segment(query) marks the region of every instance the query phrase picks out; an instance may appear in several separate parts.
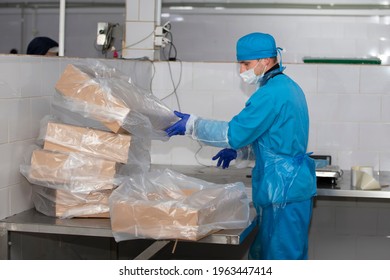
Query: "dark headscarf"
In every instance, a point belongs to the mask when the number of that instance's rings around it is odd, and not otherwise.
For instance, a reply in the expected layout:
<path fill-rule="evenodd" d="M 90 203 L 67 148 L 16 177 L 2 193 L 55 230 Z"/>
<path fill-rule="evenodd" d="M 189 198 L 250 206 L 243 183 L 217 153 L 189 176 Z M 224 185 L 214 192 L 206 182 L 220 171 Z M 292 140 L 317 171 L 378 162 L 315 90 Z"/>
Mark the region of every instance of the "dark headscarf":
<path fill-rule="evenodd" d="M 29 44 L 27 50 L 27 54 L 36 55 L 45 55 L 48 51 L 50 49 L 54 47 L 58 47 L 58 43 L 55 41 L 47 37 L 35 37 Z"/>

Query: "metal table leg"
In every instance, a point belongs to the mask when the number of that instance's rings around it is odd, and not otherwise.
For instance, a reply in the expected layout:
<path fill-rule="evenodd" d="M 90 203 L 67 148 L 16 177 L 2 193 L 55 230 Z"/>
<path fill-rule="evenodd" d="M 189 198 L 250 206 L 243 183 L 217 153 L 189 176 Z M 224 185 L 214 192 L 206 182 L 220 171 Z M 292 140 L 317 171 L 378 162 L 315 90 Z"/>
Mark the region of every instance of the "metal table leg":
<path fill-rule="evenodd" d="M 9 246 L 8 241 L 9 243 L 8 236 L 8 232 L 7 228 L 3 225 L 0 225 L 0 260 L 8 260 L 9 258 Z"/>
<path fill-rule="evenodd" d="M 156 241 L 152 243 L 152 244 L 136 257 L 133 259 L 138 260 L 148 260 L 164 247 L 171 242 L 162 240 L 160 241 Z"/>

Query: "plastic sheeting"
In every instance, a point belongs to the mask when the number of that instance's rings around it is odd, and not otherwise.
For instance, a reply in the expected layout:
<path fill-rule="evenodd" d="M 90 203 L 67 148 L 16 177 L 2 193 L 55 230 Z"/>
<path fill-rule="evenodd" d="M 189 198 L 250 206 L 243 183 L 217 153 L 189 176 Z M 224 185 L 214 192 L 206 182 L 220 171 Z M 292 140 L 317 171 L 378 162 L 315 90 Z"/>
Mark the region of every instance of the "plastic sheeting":
<path fill-rule="evenodd" d="M 119 132 L 123 129 L 131 134 L 151 139 L 168 140 L 167 136 L 164 129 L 179 120 L 170 109 L 152 94 L 141 89 L 129 82 L 129 78 L 117 70 L 106 65 L 96 60 L 87 60 L 83 63 L 69 64 L 66 68 L 56 85 L 56 89 L 59 94 L 55 96 L 53 103 L 57 106 L 63 107 L 70 111 L 75 112 L 85 117 L 100 121 L 114 132 Z"/>
<path fill-rule="evenodd" d="M 86 192 L 105 189 L 112 189 L 121 184 L 124 180 L 128 166 L 105 160 L 92 157 L 79 153 L 75 153 L 71 152 L 67 154 L 43 150 L 37 146 L 31 146 L 29 151 L 26 151 L 24 161 L 20 166 L 20 171 L 30 183 L 55 189 L 59 189 L 74 192 Z"/>
<path fill-rule="evenodd" d="M 109 209 L 108 200 L 112 190 L 104 190 L 88 192 L 71 192 L 64 190 L 57 190 L 36 185 L 32 185 L 32 199 L 36 210 L 46 215 L 61 218 L 86 217 L 94 217 L 109 218 Z"/>
<path fill-rule="evenodd" d="M 138 165 L 147 171 L 150 167 L 151 160 L 150 153 L 150 141 L 136 136 L 120 134 L 79 126 L 71 125 L 63 123 L 59 118 L 51 115 L 47 115 L 40 121 L 40 131 L 37 140 L 38 144 L 49 150 L 63 152 L 78 152 L 85 155 L 122 163 L 127 164 Z"/>
<path fill-rule="evenodd" d="M 115 189 L 109 199 L 112 230 L 116 242 L 138 238 L 169 239 L 197 240 L 213 232 L 223 229 L 231 229 L 244 228 L 249 225 L 249 200 L 246 194 L 244 184 L 240 182 L 229 184 L 215 184 L 187 176 L 168 169 L 156 170 L 143 174 L 133 175 L 125 182 Z"/>

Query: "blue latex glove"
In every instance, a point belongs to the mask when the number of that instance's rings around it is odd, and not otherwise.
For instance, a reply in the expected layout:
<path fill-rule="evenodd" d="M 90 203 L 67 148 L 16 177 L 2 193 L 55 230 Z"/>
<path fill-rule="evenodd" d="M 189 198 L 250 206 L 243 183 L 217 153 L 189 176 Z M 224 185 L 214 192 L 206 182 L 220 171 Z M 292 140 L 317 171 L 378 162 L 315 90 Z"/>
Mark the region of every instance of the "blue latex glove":
<path fill-rule="evenodd" d="M 225 148 L 218 152 L 212 159 L 213 160 L 219 159 L 218 160 L 217 167 L 221 166 L 222 163 L 222 169 L 228 168 L 231 161 L 237 158 L 237 151 L 233 149 L 227 148 Z"/>
<path fill-rule="evenodd" d="M 182 119 L 178 121 L 174 124 L 166 129 L 165 130 L 169 137 L 176 135 L 184 135 L 186 131 L 186 124 L 190 116 L 189 114 L 185 114 L 177 111 L 174 111 L 174 114 L 178 117 Z"/>

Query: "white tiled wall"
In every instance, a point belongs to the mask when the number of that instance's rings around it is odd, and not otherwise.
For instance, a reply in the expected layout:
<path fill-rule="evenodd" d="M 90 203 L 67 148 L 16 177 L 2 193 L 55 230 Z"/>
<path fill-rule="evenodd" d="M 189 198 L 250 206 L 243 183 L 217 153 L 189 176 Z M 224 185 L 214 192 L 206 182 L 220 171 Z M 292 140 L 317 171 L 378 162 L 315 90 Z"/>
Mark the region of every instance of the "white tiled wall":
<path fill-rule="evenodd" d="M 304 57 L 328 57 L 347 58 L 375 56 L 381 58 L 383 64 L 390 64 L 389 15 L 376 15 L 372 9 L 371 14 L 363 15 L 352 14 L 342 15 L 311 14 L 292 13 L 288 14 L 280 13 L 275 9 L 268 13 L 264 10 L 252 11 L 246 13 L 223 11 L 216 13 L 210 9 L 209 13 L 201 13 L 166 9 L 162 9 L 166 16 L 165 21 L 170 21 L 172 27 L 173 41 L 178 51 L 178 58 L 188 61 L 236 61 L 235 48 L 237 39 L 246 34 L 253 32 L 260 32 L 272 34 L 275 38 L 277 45 L 285 50 L 283 56 L 284 62 L 301 63 Z"/>
<path fill-rule="evenodd" d="M 154 43 L 155 36 L 154 35 L 156 11 L 156 1 L 152 0 L 126 0 L 126 12 L 125 35 L 123 44 L 127 47 L 122 50 L 122 57 L 127 58 L 149 57 L 152 61 L 155 58 Z"/>
<path fill-rule="evenodd" d="M 348 168 L 353 164 L 372 165 L 383 170 L 390 171 L 388 135 L 390 135 L 388 110 L 390 106 L 388 78 L 390 66 L 364 66 L 330 65 L 286 64 L 287 68 L 286 73 L 298 81 L 306 93 L 311 117 L 310 150 L 319 153 L 329 153 L 342 168 Z M 23 158 L 24 149 L 33 143 L 38 133 L 40 119 L 51 111 L 50 104 L 55 82 L 66 64 L 79 59 L 63 58 L 40 58 L 24 56 L 12 56 L 2 55 L 0 59 L 0 152 L 0 219 L 20 212 L 31 207 L 29 185 L 19 172 L 19 166 Z M 147 61 L 104 60 L 105 62 L 129 75 L 136 84 L 149 91 L 151 69 L 155 71 L 152 92 L 173 109 L 179 108 L 173 89 L 170 73 L 177 88 L 176 92 L 181 111 L 195 114 L 202 117 L 228 120 L 241 109 L 253 89 L 242 84 L 239 79 L 237 64 L 231 63 L 154 62 L 154 67 Z M 316 259 L 371 258 L 389 258 L 389 247 L 390 225 L 387 218 L 390 214 L 388 201 L 374 201 L 366 202 L 351 200 L 334 201 L 322 199 L 315 208 L 310 239 L 310 258 Z M 152 159 L 153 163 L 179 164 L 213 164 L 210 159 L 218 149 L 204 146 L 199 152 L 199 145 L 187 137 L 175 137 L 167 142 L 154 141 L 152 149 Z"/>

